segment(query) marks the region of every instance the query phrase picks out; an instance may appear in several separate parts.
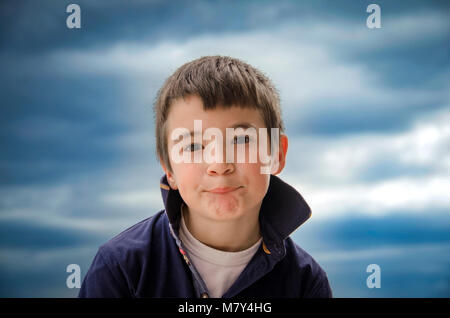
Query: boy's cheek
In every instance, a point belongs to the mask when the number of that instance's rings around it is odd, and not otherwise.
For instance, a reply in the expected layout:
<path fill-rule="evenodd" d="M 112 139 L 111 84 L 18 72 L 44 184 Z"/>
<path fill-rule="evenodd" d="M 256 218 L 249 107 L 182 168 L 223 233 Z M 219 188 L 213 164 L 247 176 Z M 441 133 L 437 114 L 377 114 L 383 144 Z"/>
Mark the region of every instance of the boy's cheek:
<path fill-rule="evenodd" d="M 270 181 L 270 174 L 265 174 L 261 173 L 262 164 L 258 163 L 245 163 L 241 164 L 236 165 L 240 175 L 244 176 L 249 182 L 249 184 L 255 191 L 259 188 L 263 189 L 267 187 L 267 186 Z"/>
<path fill-rule="evenodd" d="M 191 187 L 196 185 L 196 178 L 200 177 L 203 169 L 201 164 L 187 163 L 179 163 L 173 165 L 173 169 L 175 177 L 179 187 L 184 187 L 182 186 L 190 185 Z"/>

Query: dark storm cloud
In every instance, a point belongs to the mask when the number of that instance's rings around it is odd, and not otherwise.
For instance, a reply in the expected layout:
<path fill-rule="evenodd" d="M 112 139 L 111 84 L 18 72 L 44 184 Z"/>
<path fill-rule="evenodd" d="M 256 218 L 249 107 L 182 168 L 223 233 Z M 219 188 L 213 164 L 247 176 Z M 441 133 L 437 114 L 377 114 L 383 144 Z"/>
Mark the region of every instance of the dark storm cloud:
<path fill-rule="evenodd" d="M 423 211 L 412 214 L 407 211 L 394 211 L 382 217 L 362 215 L 357 212 L 353 214 L 349 213 L 345 218 L 315 221 L 312 217 L 309 224 L 306 223 L 295 232 L 294 236 L 298 242 L 307 242 L 312 247 L 319 249 L 329 250 L 336 249 L 343 251 L 350 251 L 354 249 L 370 249 L 378 246 L 383 247 L 422 244 L 436 243 L 437 244 L 450 244 L 450 217 L 447 210 L 432 211 L 424 210 Z"/>
<path fill-rule="evenodd" d="M 16 183 L 41 182 L 96 168 L 106 167 L 114 162 L 120 155 L 115 145 L 107 140 L 121 134 L 127 129 L 127 125 L 119 120 L 120 109 L 124 104 L 114 88 L 117 84 L 104 78 L 100 80 L 81 78 L 73 79 L 41 76 L 37 75 L 26 79 L 28 88 L 24 90 L 3 80 L 5 90 L 1 91 L 2 107 L 0 121 L 0 136 L 2 151 L 0 155 L 2 170 L 10 177 L 1 179 L 1 184 Z"/>
<path fill-rule="evenodd" d="M 298 117 L 293 117 L 287 118 L 286 123 L 288 129 L 290 133 L 302 135 L 308 134 L 335 137 L 341 135 L 347 135 L 370 132 L 389 133 L 393 133 L 408 130 L 416 119 L 430 112 L 437 111 L 446 107 L 446 98 L 441 96 L 443 92 L 439 92 L 434 96 L 430 96 L 427 101 L 415 101 L 406 94 L 403 101 L 399 100 L 393 100 L 390 102 L 373 103 L 369 98 L 365 99 L 360 95 L 360 100 L 349 98 L 349 100 L 336 100 L 332 101 L 324 99 L 308 105 L 308 109 L 299 111 Z"/>
<path fill-rule="evenodd" d="M 106 238 L 88 231 L 84 232 L 68 228 L 57 227 L 45 225 L 39 225 L 30 223 L 25 220 L 17 221 L 9 221 L 3 220 L 0 224 L 0 248 L 29 248 L 34 250 L 59 248 L 64 247 L 68 248 L 88 243 L 98 243 Z"/>
<path fill-rule="evenodd" d="M 350 21 L 364 21 L 366 16 L 365 9 L 372 1 L 316 1 L 312 2 L 272 1 L 247 1 L 243 2 L 227 1 L 128 1 L 125 6 L 123 1 L 75 1 L 82 9 L 82 28 L 74 32 L 65 27 L 65 22 L 68 15 L 65 8 L 74 1 L 48 1 L 3 1 L 0 6 L 0 43 L 4 50 L 20 53 L 34 54 L 44 51 L 60 48 L 81 48 L 105 46 L 120 40 L 135 41 L 145 41 L 150 44 L 170 38 L 180 40 L 208 32 L 242 31 L 257 28 L 269 28 L 282 22 L 295 21 L 327 20 L 337 16 Z M 378 1 L 386 16 L 417 11 L 424 9 L 435 8 L 448 11 L 449 4 L 443 1 Z"/>

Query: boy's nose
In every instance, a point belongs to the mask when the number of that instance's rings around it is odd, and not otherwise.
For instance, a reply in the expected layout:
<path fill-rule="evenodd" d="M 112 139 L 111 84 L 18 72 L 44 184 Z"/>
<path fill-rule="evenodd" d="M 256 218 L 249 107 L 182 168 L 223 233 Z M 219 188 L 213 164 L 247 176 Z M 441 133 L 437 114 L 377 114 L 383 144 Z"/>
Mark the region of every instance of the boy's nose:
<path fill-rule="evenodd" d="M 209 165 L 207 171 L 208 175 L 214 176 L 215 175 L 224 175 L 231 174 L 234 170 L 234 165 L 231 163 L 213 163 Z"/>

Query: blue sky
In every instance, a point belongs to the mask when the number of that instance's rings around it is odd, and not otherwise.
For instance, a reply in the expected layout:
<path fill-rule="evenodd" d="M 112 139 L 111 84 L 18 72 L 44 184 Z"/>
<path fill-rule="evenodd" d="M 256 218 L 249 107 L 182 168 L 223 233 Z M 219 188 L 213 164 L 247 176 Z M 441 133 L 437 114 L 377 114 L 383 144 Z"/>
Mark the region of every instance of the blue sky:
<path fill-rule="evenodd" d="M 183 63 L 201 56 L 217 54 L 237 57 L 257 67 L 270 77 L 280 92 L 289 148 L 286 168 L 279 176 L 297 188 L 312 208 L 313 216 L 292 235 L 293 239 L 316 259 L 327 272 L 336 297 L 450 297 L 450 189 L 449 6 L 445 1 L 380 1 L 382 29 L 368 29 L 366 7 L 373 1 L 128 1 L 75 1 L 81 8 L 81 29 L 67 29 L 65 7 L 74 1 L 2 1 L 0 5 L 0 146 L 0 297 L 75 297 L 79 290 L 66 288 L 66 265 L 78 263 L 84 276 L 99 245 L 126 228 L 162 209 L 158 185 L 162 171 L 156 160 L 152 106 L 157 91 L 167 76 Z M 366 287 L 366 266 L 373 263 L 381 265 L 382 285 L 379 290 Z"/>

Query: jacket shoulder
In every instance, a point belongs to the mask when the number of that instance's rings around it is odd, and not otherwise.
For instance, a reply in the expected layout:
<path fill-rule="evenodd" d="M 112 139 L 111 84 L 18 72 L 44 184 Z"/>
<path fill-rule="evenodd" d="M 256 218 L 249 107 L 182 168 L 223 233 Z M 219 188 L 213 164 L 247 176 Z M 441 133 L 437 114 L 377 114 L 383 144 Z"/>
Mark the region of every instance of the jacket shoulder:
<path fill-rule="evenodd" d="M 98 251 L 85 277 L 79 293 L 79 297 L 132 297 L 136 295 L 137 282 L 148 262 L 151 248 L 152 237 L 162 230 L 164 223 L 165 214 L 163 210 L 148 218 L 143 220 L 120 233 L 99 247 Z"/>
<path fill-rule="evenodd" d="M 163 226 L 165 214 L 163 209 L 152 216 L 141 221 L 126 229 L 99 247 L 99 250 L 104 258 L 108 258 L 113 257 L 119 260 L 126 258 L 132 254 L 148 251 L 150 249 L 152 238 L 157 231 Z"/>

